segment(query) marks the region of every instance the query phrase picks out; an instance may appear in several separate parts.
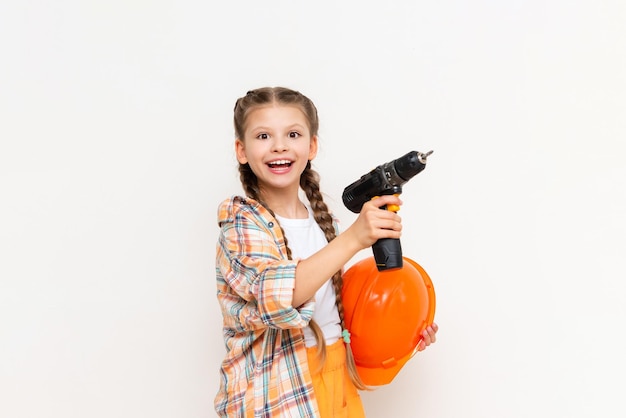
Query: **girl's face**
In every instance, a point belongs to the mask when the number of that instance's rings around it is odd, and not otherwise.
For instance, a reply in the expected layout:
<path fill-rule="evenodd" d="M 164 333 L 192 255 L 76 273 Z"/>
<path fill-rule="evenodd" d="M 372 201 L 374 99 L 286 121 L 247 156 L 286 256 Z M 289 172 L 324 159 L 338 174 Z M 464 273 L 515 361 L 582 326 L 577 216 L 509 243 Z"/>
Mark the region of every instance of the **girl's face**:
<path fill-rule="evenodd" d="M 235 145 L 237 158 L 240 164 L 248 163 L 255 174 L 264 193 L 291 191 L 298 192 L 300 176 L 304 170 L 308 161 L 313 159 L 317 152 L 317 136 L 311 136 L 306 117 L 299 107 L 287 105 L 272 104 L 254 109 L 249 113 L 245 122 L 244 138 L 236 138 Z"/>

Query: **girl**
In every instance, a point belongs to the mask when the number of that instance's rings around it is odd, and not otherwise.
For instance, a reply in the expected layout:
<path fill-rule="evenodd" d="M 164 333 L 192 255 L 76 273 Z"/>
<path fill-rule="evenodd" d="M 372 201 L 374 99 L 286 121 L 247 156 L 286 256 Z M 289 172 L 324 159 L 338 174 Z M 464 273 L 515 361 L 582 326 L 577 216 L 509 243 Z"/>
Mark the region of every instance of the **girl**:
<path fill-rule="evenodd" d="M 234 196 L 221 203 L 218 210 L 218 222 L 221 230 L 217 247 L 216 264 L 218 299 L 223 313 L 223 332 L 227 353 L 221 367 L 221 385 L 215 400 L 216 412 L 223 417 L 365 417 L 358 389 L 365 389 L 356 371 L 349 344 L 349 333 L 344 329 L 343 308 L 341 300 L 342 267 L 359 251 L 370 246 L 380 238 L 400 238 L 401 220 L 397 213 L 378 209 L 384 205 L 401 205 L 399 197 L 383 196 L 365 204 L 355 222 L 339 235 L 336 220 L 329 212 L 320 192 L 318 174 L 310 168 L 318 148 L 318 116 L 314 104 L 300 92 L 278 87 L 252 90 L 237 100 L 234 111 L 235 149 L 241 181 L 247 197 Z M 436 340 L 437 325 L 425 330 L 420 350 Z M 305 192 L 306 202 L 300 201 L 300 188 Z"/>

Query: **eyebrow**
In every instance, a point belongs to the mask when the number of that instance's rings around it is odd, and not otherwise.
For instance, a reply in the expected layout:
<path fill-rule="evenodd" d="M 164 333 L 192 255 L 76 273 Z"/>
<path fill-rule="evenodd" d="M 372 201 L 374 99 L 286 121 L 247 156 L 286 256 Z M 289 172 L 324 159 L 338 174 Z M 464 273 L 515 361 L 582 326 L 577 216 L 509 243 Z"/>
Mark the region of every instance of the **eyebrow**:
<path fill-rule="evenodd" d="M 306 129 L 306 127 L 298 123 L 296 123 L 289 126 L 288 129 L 296 129 L 294 128 L 301 129 Z"/>
<path fill-rule="evenodd" d="M 293 124 L 286 127 L 286 130 L 299 129 L 307 129 L 307 127 L 298 123 Z M 265 131 L 265 130 L 269 131 L 274 129 L 271 128 L 266 126 L 258 126 L 250 129 L 252 132 L 260 130 Z"/>

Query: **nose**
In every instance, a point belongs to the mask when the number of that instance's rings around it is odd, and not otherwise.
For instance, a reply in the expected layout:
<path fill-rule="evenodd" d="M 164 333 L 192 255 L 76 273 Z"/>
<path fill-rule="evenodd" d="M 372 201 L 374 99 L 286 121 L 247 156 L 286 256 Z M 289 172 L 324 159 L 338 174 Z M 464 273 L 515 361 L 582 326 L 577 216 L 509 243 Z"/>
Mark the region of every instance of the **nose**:
<path fill-rule="evenodd" d="M 287 138 L 280 136 L 277 137 L 276 136 L 272 144 L 272 151 L 275 152 L 282 152 L 288 150 L 288 142 Z"/>

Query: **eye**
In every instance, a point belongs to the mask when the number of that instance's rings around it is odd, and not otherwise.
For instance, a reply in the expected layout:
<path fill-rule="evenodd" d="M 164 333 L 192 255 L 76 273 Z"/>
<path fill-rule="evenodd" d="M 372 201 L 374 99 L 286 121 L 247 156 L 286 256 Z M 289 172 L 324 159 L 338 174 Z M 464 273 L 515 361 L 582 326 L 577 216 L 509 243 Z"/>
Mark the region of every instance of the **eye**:
<path fill-rule="evenodd" d="M 297 138 L 301 136 L 301 134 L 299 132 L 295 131 L 291 131 L 291 133 L 290 131 L 288 135 L 289 137 L 290 138 Z"/>
<path fill-rule="evenodd" d="M 261 133 L 256 136 L 257 139 L 261 139 L 266 140 L 264 139 L 269 139 L 269 135 L 266 133 Z"/>

